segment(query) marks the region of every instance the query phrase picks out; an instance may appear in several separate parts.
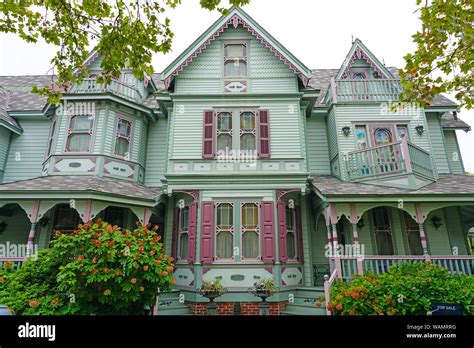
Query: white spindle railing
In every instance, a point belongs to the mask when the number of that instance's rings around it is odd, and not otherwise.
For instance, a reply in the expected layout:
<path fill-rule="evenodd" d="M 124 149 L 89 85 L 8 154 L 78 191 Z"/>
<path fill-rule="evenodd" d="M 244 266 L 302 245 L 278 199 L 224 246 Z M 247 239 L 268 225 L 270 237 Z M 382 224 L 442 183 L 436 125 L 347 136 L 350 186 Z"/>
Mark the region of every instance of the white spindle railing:
<path fill-rule="evenodd" d="M 361 80 L 344 79 L 342 80 L 335 80 L 331 81 L 331 90 L 333 102 L 376 101 L 383 101 L 398 100 L 400 94 L 402 89 L 400 82 L 400 80 L 394 79 L 383 79 Z"/>
<path fill-rule="evenodd" d="M 97 83 L 96 78 L 84 78 L 82 82 L 75 86 L 71 91 L 77 93 L 102 93 L 109 92 L 120 96 L 133 101 L 141 102 L 141 94 L 137 88 L 116 80 L 112 80 L 109 84 L 103 84 Z"/>
<path fill-rule="evenodd" d="M 331 274 L 331 276 L 325 275 L 324 290 L 325 297 L 326 313 L 327 315 L 331 315 L 331 313 L 328 309 L 328 306 L 330 302 L 330 293 L 331 287 L 334 282 L 338 277 L 338 273 L 335 269 Z"/>

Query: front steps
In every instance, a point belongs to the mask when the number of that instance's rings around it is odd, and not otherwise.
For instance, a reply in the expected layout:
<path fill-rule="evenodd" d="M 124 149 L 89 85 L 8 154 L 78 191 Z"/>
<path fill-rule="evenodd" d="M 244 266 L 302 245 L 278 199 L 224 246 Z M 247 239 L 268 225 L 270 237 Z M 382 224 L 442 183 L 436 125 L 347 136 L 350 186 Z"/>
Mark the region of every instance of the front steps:
<path fill-rule="evenodd" d="M 159 298 L 158 307 L 158 311 L 157 316 L 171 315 L 191 315 L 190 308 L 185 304 L 179 302 L 180 296 L 179 298 L 180 292 L 179 290 L 172 290 L 172 291 L 160 294 Z"/>
<path fill-rule="evenodd" d="M 305 288 L 301 288 L 297 289 L 293 295 L 294 302 L 287 304 L 285 309 L 282 313 L 282 315 L 326 315 L 325 305 L 324 298 L 324 291 L 322 287 L 309 287 Z M 321 307 L 316 307 L 317 302 L 321 304 Z M 320 298 L 324 300 L 321 303 L 319 300 Z"/>

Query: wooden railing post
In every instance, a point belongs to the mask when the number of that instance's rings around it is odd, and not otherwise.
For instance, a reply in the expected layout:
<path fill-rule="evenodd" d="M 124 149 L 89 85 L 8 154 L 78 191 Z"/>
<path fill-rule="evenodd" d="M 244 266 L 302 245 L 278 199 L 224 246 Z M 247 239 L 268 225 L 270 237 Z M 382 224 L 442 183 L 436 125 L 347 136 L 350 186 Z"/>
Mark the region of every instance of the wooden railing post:
<path fill-rule="evenodd" d="M 408 142 L 406 138 L 402 138 L 401 144 L 402 154 L 403 158 L 405 162 L 405 166 L 407 173 L 411 173 L 412 171 L 412 165 L 409 151 Z"/>

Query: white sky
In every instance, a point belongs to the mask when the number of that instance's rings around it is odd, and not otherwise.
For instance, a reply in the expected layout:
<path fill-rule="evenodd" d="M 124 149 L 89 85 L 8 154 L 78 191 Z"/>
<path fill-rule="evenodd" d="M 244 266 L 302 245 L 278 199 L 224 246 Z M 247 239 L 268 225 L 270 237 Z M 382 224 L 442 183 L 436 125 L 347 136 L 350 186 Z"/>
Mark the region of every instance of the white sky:
<path fill-rule="evenodd" d="M 404 63 L 403 56 L 415 48 L 411 37 L 421 25 L 416 10 L 416 0 L 284 0 L 251 0 L 251 4 L 243 7 L 251 16 L 309 68 L 339 68 L 351 45 L 351 37 L 358 38 L 381 60 L 388 66 L 402 67 Z M 160 72 L 170 63 L 220 16 L 216 11 L 212 13 L 201 8 L 198 0 L 182 0 L 183 4 L 176 9 L 169 12 L 173 30 L 175 34 L 172 52 L 166 55 L 156 55 L 153 62 L 155 71 Z M 28 44 L 11 35 L 0 35 L 0 75 L 30 75 L 47 73 L 50 67 L 50 61 L 55 51 L 44 44 Z M 474 172 L 474 132 L 457 131 L 466 171 Z M 468 111 L 462 110 L 459 116 L 474 128 L 474 110 Z"/>

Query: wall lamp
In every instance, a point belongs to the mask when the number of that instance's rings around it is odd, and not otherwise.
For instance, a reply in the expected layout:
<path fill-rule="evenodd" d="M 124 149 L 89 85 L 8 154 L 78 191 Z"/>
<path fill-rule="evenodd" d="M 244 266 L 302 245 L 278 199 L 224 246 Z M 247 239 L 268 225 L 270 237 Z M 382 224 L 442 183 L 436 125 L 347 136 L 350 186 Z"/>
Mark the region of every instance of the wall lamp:
<path fill-rule="evenodd" d="M 422 136 L 424 132 L 424 126 L 420 125 L 419 125 L 415 127 L 416 132 L 417 130 L 418 135 Z"/>
<path fill-rule="evenodd" d="M 351 130 L 349 126 L 344 126 L 342 129 L 343 134 L 347 137 L 348 136 L 349 136 Z"/>
<path fill-rule="evenodd" d="M 436 216 L 433 216 L 431 219 L 431 221 L 436 230 L 437 230 L 442 226 L 441 219 Z"/>
<path fill-rule="evenodd" d="M 357 223 L 356 225 L 359 230 L 361 230 L 365 225 L 363 219 L 361 218 Z"/>

